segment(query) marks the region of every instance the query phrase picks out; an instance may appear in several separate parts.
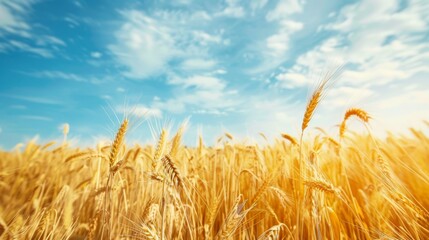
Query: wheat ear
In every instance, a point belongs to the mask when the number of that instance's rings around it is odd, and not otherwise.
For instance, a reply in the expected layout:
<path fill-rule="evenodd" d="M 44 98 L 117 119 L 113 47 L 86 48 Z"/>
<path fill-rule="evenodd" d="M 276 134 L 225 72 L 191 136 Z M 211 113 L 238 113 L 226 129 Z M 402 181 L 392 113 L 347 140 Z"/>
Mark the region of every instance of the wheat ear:
<path fill-rule="evenodd" d="M 183 186 L 183 182 L 181 178 L 177 168 L 169 155 L 165 155 L 161 160 L 164 168 L 165 173 L 169 176 L 171 181 L 175 186 L 179 186 L 179 187 Z"/>
<path fill-rule="evenodd" d="M 282 133 L 281 136 L 285 139 L 289 141 L 294 145 L 298 145 L 298 143 L 296 139 L 290 135 L 285 133 Z"/>
<path fill-rule="evenodd" d="M 242 200 L 242 195 L 239 195 L 236 200 L 231 211 L 228 216 L 226 220 L 223 224 L 215 239 L 227 239 L 232 235 L 233 235 L 236 230 L 239 226 L 246 215 L 250 210 L 251 208 L 244 210 L 244 204 L 247 202 Z"/>
<path fill-rule="evenodd" d="M 123 143 L 124 138 L 127 130 L 128 124 L 128 119 L 124 119 L 124 120 L 119 129 L 117 133 L 111 148 L 109 158 L 110 167 L 112 167 L 115 165 L 119 151 Z"/>
<path fill-rule="evenodd" d="M 321 179 L 315 179 L 317 180 L 304 181 L 304 184 L 307 186 L 311 189 L 315 189 L 320 191 L 335 194 L 339 194 L 339 190 L 330 183 L 328 181 Z"/>
<path fill-rule="evenodd" d="M 183 126 L 181 126 L 174 137 L 173 138 L 170 152 L 169 154 L 174 157 L 176 156 L 179 149 L 181 140 L 183 133 Z"/>
<path fill-rule="evenodd" d="M 258 190 L 252 198 L 250 202 L 251 204 L 256 205 L 261 198 L 265 192 L 269 187 L 271 183 L 274 178 L 274 175 L 273 175 L 269 177 L 268 177 L 264 180 L 262 184 Z"/>
<path fill-rule="evenodd" d="M 158 162 L 162 155 L 164 151 L 166 142 L 166 134 L 167 134 L 165 129 L 163 129 L 160 135 L 155 152 L 153 157 L 152 166 L 152 170 L 155 171 L 158 165 Z"/>
<path fill-rule="evenodd" d="M 361 109 L 357 108 L 351 108 L 347 110 L 344 116 L 344 118 L 340 126 L 340 138 L 342 138 L 345 132 L 346 128 L 346 123 L 348 119 L 352 116 L 355 116 L 362 120 L 363 122 L 367 123 L 371 117 L 369 115 L 367 112 Z"/>

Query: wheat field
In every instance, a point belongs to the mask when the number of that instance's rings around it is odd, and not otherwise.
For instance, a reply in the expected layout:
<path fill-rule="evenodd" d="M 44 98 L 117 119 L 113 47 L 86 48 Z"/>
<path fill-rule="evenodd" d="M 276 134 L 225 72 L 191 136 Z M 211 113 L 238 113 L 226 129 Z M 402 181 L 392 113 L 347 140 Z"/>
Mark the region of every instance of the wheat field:
<path fill-rule="evenodd" d="M 353 108 L 345 112 L 336 136 L 330 136 L 322 130 L 308 127 L 323 90 L 321 85 L 310 100 L 304 115 L 301 136 L 292 136 L 284 132 L 271 144 L 265 146 L 243 144 L 228 132 L 213 146 L 206 146 L 202 137 L 196 147 L 187 147 L 182 144 L 183 127 L 171 134 L 165 129 L 159 132 L 159 140 L 153 144 L 129 146 L 126 143 L 129 120 L 124 118 L 111 144 L 84 149 L 70 147 L 67 141 L 42 145 L 30 141 L 25 146 L 6 152 L 0 152 L 0 239 L 429 239 L 429 200 L 427 196 L 429 188 L 429 137 L 419 130 L 411 129 L 411 137 L 390 134 L 384 139 L 375 138 L 370 130 L 359 134 L 347 128 L 347 120 L 355 118 L 367 127 L 372 118 L 362 109 Z M 302 138 L 307 131 L 313 131 L 314 138 Z M 67 126 L 63 133 L 66 140 L 68 131 Z"/>

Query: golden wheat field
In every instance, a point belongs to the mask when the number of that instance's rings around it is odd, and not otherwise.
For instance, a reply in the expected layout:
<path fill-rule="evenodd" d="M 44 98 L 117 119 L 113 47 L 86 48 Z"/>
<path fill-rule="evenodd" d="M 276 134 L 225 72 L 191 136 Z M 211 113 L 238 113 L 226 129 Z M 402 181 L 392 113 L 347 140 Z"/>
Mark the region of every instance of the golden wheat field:
<path fill-rule="evenodd" d="M 329 136 L 320 128 L 314 138 L 304 140 L 284 133 L 272 145 L 263 146 L 242 144 L 229 133 L 214 147 L 205 146 L 202 138 L 195 148 L 181 145 L 182 127 L 176 132 L 159 131 L 159 140 L 152 145 L 128 146 L 125 142 L 129 120 L 124 119 L 110 145 L 98 144 L 96 148 L 81 149 L 69 147 L 67 141 L 42 145 L 30 142 L 9 152 L 0 152 L 0 239 L 427 239 L 429 235 L 429 200 L 427 196 L 429 188 L 429 139 L 422 131 L 411 129 L 412 137 L 388 135 L 386 139 L 377 139 L 370 133 L 356 134 L 346 126 L 348 118 L 356 118 L 366 125 L 371 121 L 370 116 L 363 109 L 351 108 L 344 114 L 337 136 Z M 307 106 L 302 124 L 302 136 L 307 129 L 323 88 L 322 84 L 314 93 Z M 67 126 L 64 132 L 65 138 L 68 132 Z"/>

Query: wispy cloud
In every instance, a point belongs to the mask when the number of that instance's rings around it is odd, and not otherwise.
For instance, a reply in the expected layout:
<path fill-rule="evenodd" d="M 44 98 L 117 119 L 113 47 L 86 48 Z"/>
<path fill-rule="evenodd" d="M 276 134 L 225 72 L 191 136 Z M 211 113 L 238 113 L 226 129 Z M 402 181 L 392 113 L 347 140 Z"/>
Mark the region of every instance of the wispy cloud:
<path fill-rule="evenodd" d="M 290 17 L 290 15 L 295 13 L 302 12 L 303 8 L 303 1 L 297 0 L 282 0 L 278 1 L 274 9 L 268 12 L 267 16 L 266 14 L 266 19 L 269 21 L 276 21 L 274 20 L 281 21 Z"/>
<path fill-rule="evenodd" d="M 57 50 L 58 46 L 65 47 L 67 44 L 62 40 L 57 37 L 37 32 L 32 25 L 37 25 L 29 20 L 29 14 L 32 9 L 32 6 L 38 2 L 35 0 L 4 0 L 0 2 L 0 36 L 13 36 L 15 39 L 3 42 L 0 45 L 0 52 L 21 51 L 38 55 L 45 58 L 51 58 L 55 55 L 53 52 Z"/>
<path fill-rule="evenodd" d="M 168 83 L 170 84 L 177 85 L 181 86 L 185 88 L 195 87 L 196 89 L 205 90 L 219 91 L 224 89 L 226 85 L 224 81 L 220 79 L 215 77 L 205 76 L 200 76 L 196 75 L 198 76 L 193 76 L 188 78 L 172 77 L 169 79 Z"/>
<path fill-rule="evenodd" d="M 43 36 L 39 36 L 35 37 L 36 44 L 40 46 L 50 46 L 54 45 L 61 46 L 67 46 L 67 44 L 62 40 L 54 36 L 46 35 L 41 35 Z"/>
<path fill-rule="evenodd" d="M 241 6 L 240 1 L 241 0 L 226 0 L 226 5 L 227 5 L 221 12 L 214 14 L 217 16 L 223 16 L 235 18 L 241 18 L 245 16 L 245 11 L 243 7 Z"/>
<path fill-rule="evenodd" d="M 103 76 L 99 77 L 95 76 L 85 76 L 79 75 L 72 73 L 68 73 L 60 71 L 38 71 L 40 72 L 28 73 L 28 75 L 33 76 L 38 78 L 57 79 L 61 79 L 79 82 L 85 82 L 95 84 L 99 84 L 108 82 L 112 82 L 115 78 L 112 76 Z"/>
<path fill-rule="evenodd" d="M 267 12 L 264 19 L 269 23 L 277 26 L 276 30 L 271 34 L 267 36 L 263 40 L 258 42 L 254 47 L 259 50 L 258 54 L 260 54 L 262 59 L 261 63 L 256 67 L 249 70 L 249 74 L 258 74 L 273 70 L 278 67 L 286 61 L 291 54 L 288 54 L 291 47 L 291 40 L 295 34 L 304 28 L 304 24 L 301 22 L 295 19 L 295 15 L 302 12 L 304 3 L 303 1 L 295 0 L 280 0 L 273 9 Z"/>
<path fill-rule="evenodd" d="M 333 35 L 311 50 L 298 57 L 295 66 L 278 75 L 278 80 L 285 83 L 284 87 L 292 84 L 301 85 L 299 79 L 307 79 L 312 69 L 323 69 L 334 59 L 339 62 L 349 63 L 351 67 L 346 69 L 343 75 L 344 81 L 351 85 L 360 85 L 364 84 L 367 86 L 382 85 L 390 82 L 409 78 L 420 71 L 429 72 L 428 61 L 423 59 L 429 59 L 429 48 L 424 42 L 425 34 L 429 25 L 429 21 L 421 9 L 428 9 L 429 3 L 418 1 L 399 11 L 399 2 L 390 2 L 380 1 L 376 4 L 372 1 L 364 0 L 346 6 L 340 11 L 334 22 L 320 27 L 320 31 L 332 31 Z"/>
<path fill-rule="evenodd" d="M 83 6 L 81 2 L 76 0 L 73 2 L 75 6 L 79 8 L 83 8 Z"/>
<path fill-rule="evenodd" d="M 184 70 L 191 71 L 200 70 L 204 70 L 213 69 L 213 67 L 215 67 L 217 63 L 213 60 L 201 59 L 195 58 L 197 59 L 189 59 L 184 61 L 181 66 Z"/>
<path fill-rule="evenodd" d="M 5 43 L 0 43 L 0 52 L 7 52 L 13 50 L 18 50 L 35 54 L 45 58 L 51 58 L 54 56 L 53 55 L 51 51 L 47 49 L 37 47 L 33 47 L 23 42 L 18 41 L 14 40 L 9 41 L 11 42 Z"/>
<path fill-rule="evenodd" d="M 80 82 L 85 82 L 88 80 L 84 78 L 75 74 L 62 72 L 63 71 L 41 71 L 39 72 L 31 73 L 30 75 L 40 78 L 58 79 L 62 79 L 75 81 Z"/>
<path fill-rule="evenodd" d="M 20 117 L 26 119 L 30 120 L 43 121 L 52 121 L 53 119 L 49 117 L 34 115 L 24 115 Z"/>
<path fill-rule="evenodd" d="M 300 30 L 303 28 L 303 24 L 299 22 L 288 20 L 282 20 L 279 24 L 280 26 L 278 32 L 275 34 L 270 36 L 266 39 L 266 43 L 271 55 L 275 57 L 284 57 L 285 53 L 289 50 L 289 46 L 291 34 Z"/>
<path fill-rule="evenodd" d="M 52 99 L 39 97 L 25 96 L 16 95 L 6 94 L 0 94 L 0 96 L 9 98 L 21 100 L 34 103 L 42 104 L 55 105 L 59 105 L 64 104 L 60 101 L 54 100 Z"/>
<path fill-rule="evenodd" d="M 30 0 L 20 0 L 14 1 L 10 0 L 0 1 L 0 34 L 4 34 L 4 32 L 18 35 L 24 37 L 29 37 L 30 35 L 29 31 L 30 27 L 24 19 L 25 14 L 30 8 L 34 1 Z"/>
<path fill-rule="evenodd" d="M 376 93 L 373 90 L 362 87 L 352 87 L 340 86 L 342 87 L 337 87 L 328 91 L 324 104 L 333 108 L 341 109 L 347 107 L 349 107 L 356 103 L 360 103 L 365 102 Z"/>
<path fill-rule="evenodd" d="M 69 27 L 71 28 L 75 28 L 80 25 L 79 21 L 76 19 L 74 18 L 76 17 L 67 16 L 69 17 L 65 17 L 64 20 L 66 22 L 67 22 Z"/>

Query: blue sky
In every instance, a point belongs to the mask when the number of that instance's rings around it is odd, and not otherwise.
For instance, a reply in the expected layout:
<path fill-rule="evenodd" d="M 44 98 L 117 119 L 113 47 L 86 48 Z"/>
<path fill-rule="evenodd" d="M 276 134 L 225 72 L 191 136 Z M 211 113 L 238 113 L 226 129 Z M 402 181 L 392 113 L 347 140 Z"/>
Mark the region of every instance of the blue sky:
<path fill-rule="evenodd" d="M 335 132 L 345 110 L 351 107 L 362 107 L 374 117 L 371 126 L 377 134 L 389 130 L 399 133 L 412 126 L 421 126 L 423 120 L 429 120 L 429 1 L 421 0 L 382 1 L 378 0 L 347 1 L 291 0 L 250 0 L 201 1 L 193 0 L 163 1 L 106 1 L 0 0 L 0 146 L 5 149 L 37 136 L 41 142 L 61 138 L 60 125 L 70 123 L 70 138 L 77 145 L 93 145 L 96 141 L 112 138 L 118 125 L 115 115 L 120 118 L 126 114 L 135 122 L 128 141 L 144 143 L 153 139 L 149 126 L 168 124 L 173 128 L 189 117 L 189 126 L 185 140 L 189 145 L 194 143 L 198 132 L 202 132 L 208 144 L 227 130 L 238 138 L 258 138 L 258 133 L 263 132 L 269 136 L 278 136 L 281 131 L 297 135 L 309 92 L 324 73 L 343 64 L 344 68 L 341 76 L 329 90 L 313 120 L 311 127 L 319 126 Z"/>

